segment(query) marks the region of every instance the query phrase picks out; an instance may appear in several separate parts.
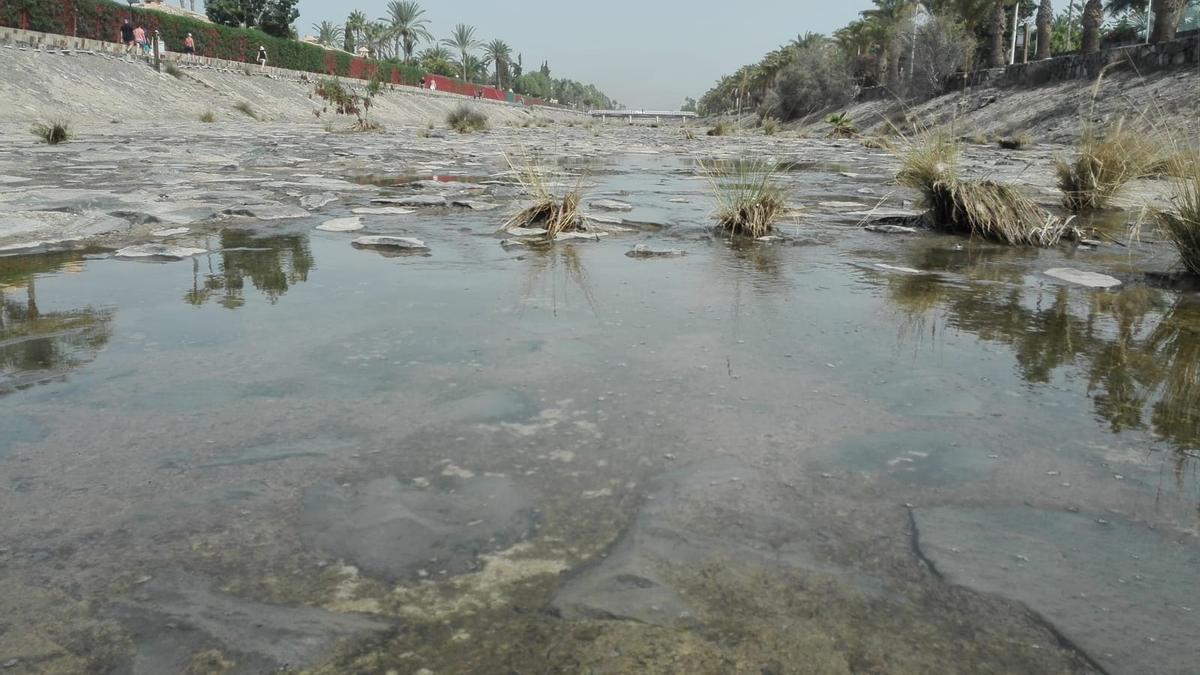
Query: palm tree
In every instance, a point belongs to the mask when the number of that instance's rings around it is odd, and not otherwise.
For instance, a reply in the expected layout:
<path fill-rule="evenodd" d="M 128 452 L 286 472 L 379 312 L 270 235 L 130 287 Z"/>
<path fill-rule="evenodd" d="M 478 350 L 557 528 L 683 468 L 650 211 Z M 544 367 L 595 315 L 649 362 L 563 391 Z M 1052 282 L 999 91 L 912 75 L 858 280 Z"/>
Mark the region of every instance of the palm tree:
<path fill-rule="evenodd" d="M 464 61 L 458 64 L 464 75 L 464 81 L 469 82 L 485 82 L 489 79 L 487 71 L 487 62 L 472 54 L 467 54 Z"/>
<path fill-rule="evenodd" d="M 455 28 L 450 37 L 442 40 L 441 44 L 457 49 L 461 57 L 459 63 L 463 70 L 463 79 L 468 80 L 468 74 L 466 69 L 469 52 L 481 45 L 480 41 L 475 38 L 475 27 L 459 23 Z"/>
<path fill-rule="evenodd" d="M 1081 52 L 1085 54 L 1098 52 L 1100 48 L 1099 40 L 1100 36 L 1100 30 L 1104 17 L 1104 12 L 1101 0 L 1088 0 L 1084 7 L 1082 19 L 1083 27 Z"/>
<path fill-rule="evenodd" d="M 435 45 L 422 51 L 418 56 L 418 62 L 421 68 L 428 73 L 439 75 L 452 75 L 454 71 L 451 61 L 452 55 L 447 49 L 439 45 Z"/>
<path fill-rule="evenodd" d="M 883 41 L 880 45 L 881 51 L 886 57 L 886 82 L 889 87 L 897 87 L 900 82 L 900 73 L 899 64 L 902 51 L 901 36 L 909 30 L 916 8 L 916 4 L 907 0 L 874 0 L 876 8 L 862 11 L 860 15 L 869 20 L 874 20 L 881 30 Z"/>
<path fill-rule="evenodd" d="M 989 66 L 993 68 L 1000 68 L 1005 66 L 1007 60 L 1005 55 L 1004 40 L 1007 23 L 1007 13 L 1003 0 L 996 0 L 990 14 L 989 29 Z M 1093 0 L 1097 3 L 1101 0 Z"/>
<path fill-rule="evenodd" d="M 1051 0 L 1041 0 L 1037 15 L 1036 23 L 1037 29 L 1037 46 L 1036 59 L 1041 60 L 1051 58 L 1052 27 L 1054 20 L 1052 5 Z"/>
<path fill-rule="evenodd" d="M 314 24 L 313 29 L 316 33 L 318 43 L 326 47 L 333 47 L 344 37 L 344 29 L 340 26 L 328 21 L 323 21 L 319 24 Z"/>
<path fill-rule="evenodd" d="M 361 35 L 367 24 L 367 18 L 363 12 L 356 10 L 350 13 L 347 19 L 344 30 L 346 51 L 354 53 L 356 46 L 360 41 Z"/>
<path fill-rule="evenodd" d="M 502 89 L 504 88 L 503 80 L 508 72 L 509 61 L 511 60 L 511 47 L 501 39 L 495 39 L 484 46 L 484 52 L 486 59 L 492 63 L 495 68 L 497 88 Z"/>
<path fill-rule="evenodd" d="M 432 40 L 432 36 L 427 27 L 429 21 L 422 17 L 424 11 L 417 2 L 410 0 L 392 0 L 387 4 L 388 16 L 385 20 L 389 25 L 391 33 L 395 42 L 393 50 L 397 53 L 403 52 L 405 63 L 410 63 L 416 46 L 420 42 L 424 40 Z"/>
<path fill-rule="evenodd" d="M 1174 39 L 1184 11 L 1188 3 L 1188 0 L 1152 0 L 1151 5 L 1154 20 L 1149 42 L 1154 43 Z"/>
<path fill-rule="evenodd" d="M 385 24 L 381 22 L 368 22 L 362 30 L 362 39 L 369 52 L 370 58 L 385 58 L 384 52 L 387 45 L 390 33 L 389 27 Z"/>

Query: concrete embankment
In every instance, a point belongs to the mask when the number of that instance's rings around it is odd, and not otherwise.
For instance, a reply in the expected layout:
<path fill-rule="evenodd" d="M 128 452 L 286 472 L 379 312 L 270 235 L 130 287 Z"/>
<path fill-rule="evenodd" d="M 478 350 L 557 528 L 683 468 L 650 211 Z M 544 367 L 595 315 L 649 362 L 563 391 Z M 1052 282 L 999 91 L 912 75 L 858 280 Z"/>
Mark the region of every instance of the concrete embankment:
<path fill-rule="evenodd" d="M 207 110 L 219 117 L 246 115 L 235 107 L 247 103 L 260 119 L 275 122 L 314 122 L 326 103 L 312 94 L 317 75 L 276 69 L 263 73 L 253 66 L 207 60 L 202 64 L 179 63 L 179 77 L 155 69 L 145 60 L 79 50 L 36 50 L 9 44 L 0 47 L 0 110 L 5 122 L 26 124 L 60 118 L 79 125 L 112 122 L 132 123 L 196 118 Z M 460 96 L 400 86 L 388 87 L 373 99 L 369 118 L 385 126 L 442 124 L 448 111 L 466 103 L 487 114 L 492 125 L 517 124 L 538 116 L 554 120 L 583 119 L 580 113 L 548 107 L 527 108 L 498 102 L 476 101 Z M 347 126 L 349 121 L 326 110 L 319 119 Z M 346 80 L 347 85 L 362 93 L 366 91 L 366 81 Z"/>

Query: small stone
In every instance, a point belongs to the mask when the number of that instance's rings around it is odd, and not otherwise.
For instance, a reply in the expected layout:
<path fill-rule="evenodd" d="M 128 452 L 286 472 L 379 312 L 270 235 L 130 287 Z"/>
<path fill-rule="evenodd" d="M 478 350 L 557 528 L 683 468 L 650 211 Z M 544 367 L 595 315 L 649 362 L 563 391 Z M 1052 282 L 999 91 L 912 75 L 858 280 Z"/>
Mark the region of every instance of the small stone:
<path fill-rule="evenodd" d="M 142 575 L 135 580 L 134 584 L 140 585 L 145 584 L 154 578 L 150 575 Z"/>
<path fill-rule="evenodd" d="M 609 199 L 592 200 L 589 203 L 591 207 L 598 209 L 610 211 L 631 211 L 633 206 L 625 202 Z"/>
<path fill-rule="evenodd" d="M 14 667 L 20 663 L 20 659 L 12 658 L 0 664 L 4 668 L 10 668 Z"/>
<path fill-rule="evenodd" d="M 668 460 L 673 460 L 677 457 L 672 453 L 666 453 L 665 455 L 664 453 L 664 458 Z"/>
<path fill-rule="evenodd" d="M 661 248 L 653 247 L 642 244 L 636 244 L 634 248 L 626 253 L 626 256 L 634 258 L 667 257 L 678 257 L 686 255 L 686 252 L 679 249 L 669 248 Z"/>
<path fill-rule="evenodd" d="M 1083 271 L 1070 268 L 1053 268 L 1043 272 L 1046 276 L 1092 288 L 1112 288 L 1122 285 L 1121 281 L 1108 275 L 1092 272 Z"/>
<path fill-rule="evenodd" d="M 363 225 L 361 221 L 358 217 L 347 217 L 328 220 L 316 227 L 317 230 L 331 232 L 346 232 L 355 231 L 363 229 Z"/>

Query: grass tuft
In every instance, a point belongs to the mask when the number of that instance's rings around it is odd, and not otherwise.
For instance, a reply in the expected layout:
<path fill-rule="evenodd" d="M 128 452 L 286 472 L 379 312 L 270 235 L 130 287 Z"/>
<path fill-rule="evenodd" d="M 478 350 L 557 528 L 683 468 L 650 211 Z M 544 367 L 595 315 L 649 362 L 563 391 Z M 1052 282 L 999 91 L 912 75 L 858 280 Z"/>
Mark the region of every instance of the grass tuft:
<path fill-rule="evenodd" d="M 779 122 L 773 118 L 766 118 L 762 124 L 764 135 L 769 136 L 773 136 L 777 134 L 779 129 Z"/>
<path fill-rule="evenodd" d="M 1174 244 L 1186 269 L 1193 274 L 1200 276 L 1200 150 L 1189 155 L 1180 155 L 1175 161 L 1176 167 L 1171 171 L 1176 177 L 1175 193 L 1172 200 L 1174 209 L 1160 212 L 1159 219 L 1168 237 Z"/>
<path fill-rule="evenodd" d="M 204 112 L 199 115 L 199 120 L 204 123 L 212 123 L 216 121 L 216 117 L 215 113 L 210 110 Z"/>
<path fill-rule="evenodd" d="M 177 79 L 181 79 L 184 77 L 184 73 L 172 62 L 167 62 L 165 66 L 165 72 L 173 77 Z"/>
<path fill-rule="evenodd" d="M 775 222 L 786 209 L 783 191 L 776 185 L 775 177 L 780 169 L 775 162 L 749 161 L 729 164 L 702 163 L 701 167 L 710 179 L 716 204 L 716 217 L 720 226 L 731 234 L 748 236 L 756 238 L 771 233 Z"/>
<path fill-rule="evenodd" d="M 1011 150 L 1019 150 L 1035 145 L 1032 137 L 1026 132 L 1021 132 L 1012 136 L 1000 138 L 997 142 L 998 146 L 1002 149 Z"/>
<path fill-rule="evenodd" d="M 829 134 L 830 138 L 852 138 L 858 134 L 858 129 L 849 116 L 844 112 L 829 115 L 825 121 L 831 126 L 831 130 Z"/>
<path fill-rule="evenodd" d="M 31 128 L 31 132 L 48 144 L 53 145 L 68 141 L 72 135 L 69 124 L 64 121 L 55 121 L 48 124 L 38 124 Z"/>
<path fill-rule="evenodd" d="M 929 210 L 927 217 L 937 227 L 1012 245 L 1053 246 L 1064 238 L 1079 237 L 1070 219 L 1059 218 L 1047 212 L 1012 186 L 986 180 L 963 181 L 958 174 L 958 160 L 960 145 L 946 128 L 918 129 L 901 158 L 901 169 L 897 175 L 897 183 L 920 191 Z"/>
<path fill-rule="evenodd" d="M 234 105 L 234 109 L 244 114 L 253 119 L 257 120 L 259 119 L 257 114 L 251 105 L 245 101 L 241 101 Z"/>
<path fill-rule="evenodd" d="M 1106 132 L 1086 130 L 1081 138 L 1077 157 L 1071 163 L 1060 157 L 1056 162 L 1056 171 L 1059 187 L 1063 193 L 1063 203 L 1066 208 L 1075 212 L 1105 208 L 1111 201 L 1130 181 L 1150 175 L 1158 164 L 1161 148 L 1152 133 L 1140 133 L 1119 121 Z"/>
<path fill-rule="evenodd" d="M 732 125 L 724 120 L 719 120 L 714 126 L 707 131 L 707 135 L 713 137 L 717 137 L 729 135 L 731 134 L 733 130 Z"/>
<path fill-rule="evenodd" d="M 460 105 L 447 114 L 446 121 L 450 128 L 462 134 L 467 134 L 477 131 L 482 131 L 488 129 L 488 119 L 486 115 L 466 105 Z"/>
<path fill-rule="evenodd" d="M 505 154 L 506 160 L 526 194 L 533 200 L 533 204 L 523 209 L 504 223 L 501 230 L 506 231 L 516 228 L 546 229 L 545 241 L 552 242 L 559 233 L 580 229 L 582 218 L 580 207 L 583 195 L 582 176 L 576 181 L 574 187 L 567 189 L 562 171 L 544 164 L 535 157 L 528 158 L 519 166 Z"/>

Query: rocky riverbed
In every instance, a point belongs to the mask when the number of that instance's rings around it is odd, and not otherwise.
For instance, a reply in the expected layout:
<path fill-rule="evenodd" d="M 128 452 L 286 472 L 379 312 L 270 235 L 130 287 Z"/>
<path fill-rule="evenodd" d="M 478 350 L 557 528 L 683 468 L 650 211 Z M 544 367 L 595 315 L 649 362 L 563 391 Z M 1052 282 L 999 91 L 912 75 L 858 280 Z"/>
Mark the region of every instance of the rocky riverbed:
<path fill-rule="evenodd" d="M 1098 240 L 1043 250 L 1008 248 L 936 233 L 863 225 L 919 212 L 916 195 L 893 184 L 895 157 L 857 142 L 744 133 L 719 139 L 663 128 L 526 116 L 466 137 L 398 118 L 379 134 L 325 130 L 323 120 L 80 121 L 69 144 L 40 146 L 19 122 L 0 127 L 0 513 L 0 662 L 7 673 L 319 672 L 1188 673 L 1197 659 L 1197 588 L 1200 296 L 1163 280 L 1175 255 L 1148 230 L 1130 240 L 1128 226 L 1168 194 L 1166 181 L 1138 182 L 1112 211 L 1084 222 Z M 585 188 L 584 206 L 601 233 L 540 249 L 495 232 L 523 201 L 506 158 L 539 157 Z M 768 241 L 734 241 L 712 231 L 710 184 L 698 162 L 774 158 L 792 211 Z M 1052 145 L 1011 152 L 968 145 L 963 173 L 1012 182 L 1053 209 Z M 1113 277 L 1120 285 L 1096 289 L 1085 272 Z"/>

